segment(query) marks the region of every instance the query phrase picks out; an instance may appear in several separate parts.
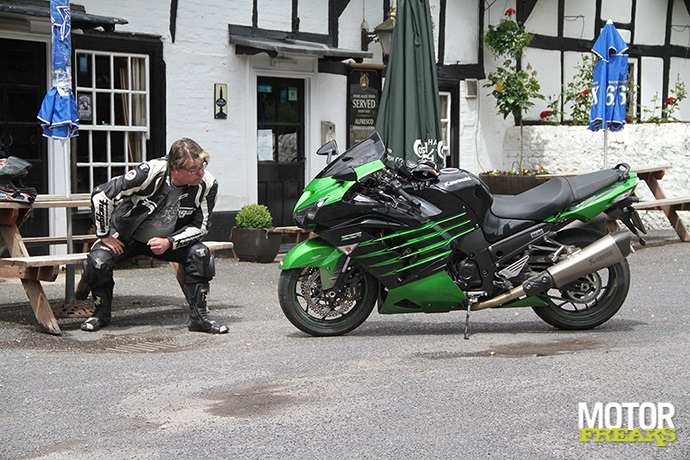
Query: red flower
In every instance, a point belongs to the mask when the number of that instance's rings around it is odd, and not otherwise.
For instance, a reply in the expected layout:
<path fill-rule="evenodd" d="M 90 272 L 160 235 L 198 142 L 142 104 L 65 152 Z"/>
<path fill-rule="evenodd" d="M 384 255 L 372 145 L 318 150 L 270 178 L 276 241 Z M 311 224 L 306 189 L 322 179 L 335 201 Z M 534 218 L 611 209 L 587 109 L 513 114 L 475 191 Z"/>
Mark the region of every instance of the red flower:
<path fill-rule="evenodd" d="M 578 94 L 578 97 L 583 97 L 589 94 L 589 90 L 587 89 L 584 90 Z"/>
<path fill-rule="evenodd" d="M 547 111 L 542 111 L 540 114 L 540 118 L 543 119 L 547 118 L 553 114 L 553 111 L 549 110 L 545 110 Z"/>
<path fill-rule="evenodd" d="M 506 9 L 505 16 L 509 16 L 516 15 L 517 13 L 516 9 L 512 8 Z"/>
<path fill-rule="evenodd" d="M 668 97 L 666 100 L 666 104 L 668 105 L 672 105 L 676 104 L 677 100 L 677 98 L 673 97 Z"/>

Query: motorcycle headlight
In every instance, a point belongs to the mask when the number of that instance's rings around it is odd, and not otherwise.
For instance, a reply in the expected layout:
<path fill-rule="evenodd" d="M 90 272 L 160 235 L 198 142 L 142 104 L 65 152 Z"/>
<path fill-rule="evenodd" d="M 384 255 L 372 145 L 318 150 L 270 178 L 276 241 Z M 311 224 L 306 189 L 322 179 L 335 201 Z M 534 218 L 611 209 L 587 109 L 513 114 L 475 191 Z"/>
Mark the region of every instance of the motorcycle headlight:
<path fill-rule="evenodd" d="M 319 209 L 320 209 L 328 197 L 324 197 L 316 202 L 299 210 L 295 212 L 294 219 L 299 226 L 304 228 L 306 224 L 313 222 Z"/>

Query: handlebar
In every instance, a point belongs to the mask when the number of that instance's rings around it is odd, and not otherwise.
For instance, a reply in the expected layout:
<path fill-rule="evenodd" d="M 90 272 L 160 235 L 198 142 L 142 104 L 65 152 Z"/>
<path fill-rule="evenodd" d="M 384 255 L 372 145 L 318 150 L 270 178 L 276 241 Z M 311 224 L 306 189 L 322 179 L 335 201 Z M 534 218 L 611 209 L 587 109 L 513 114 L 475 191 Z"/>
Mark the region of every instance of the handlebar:
<path fill-rule="evenodd" d="M 403 198 L 417 208 L 421 208 L 421 203 L 415 198 L 404 190 L 400 182 L 396 178 L 389 183 L 389 189 L 394 193 Z"/>

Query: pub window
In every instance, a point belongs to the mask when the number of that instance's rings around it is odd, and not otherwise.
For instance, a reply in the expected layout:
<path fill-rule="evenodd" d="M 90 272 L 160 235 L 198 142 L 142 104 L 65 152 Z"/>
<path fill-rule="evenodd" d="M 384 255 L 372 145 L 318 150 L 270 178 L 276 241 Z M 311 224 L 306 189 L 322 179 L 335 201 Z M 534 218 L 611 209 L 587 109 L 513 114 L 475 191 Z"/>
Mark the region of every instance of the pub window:
<path fill-rule="evenodd" d="M 451 139 L 451 92 L 439 92 L 440 104 L 440 116 L 442 136 L 443 146 L 442 152 L 447 161 L 449 160 L 450 145 Z"/>
<path fill-rule="evenodd" d="M 150 134 L 150 91 L 149 56 L 145 55 L 95 51 L 77 50 L 75 70 L 76 96 L 80 122 L 80 133 L 76 141 L 76 188 L 78 193 L 88 193 L 96 186 L 112 178 L 123 174 L 137 164 L 147 159 L 146 142 Z"/>

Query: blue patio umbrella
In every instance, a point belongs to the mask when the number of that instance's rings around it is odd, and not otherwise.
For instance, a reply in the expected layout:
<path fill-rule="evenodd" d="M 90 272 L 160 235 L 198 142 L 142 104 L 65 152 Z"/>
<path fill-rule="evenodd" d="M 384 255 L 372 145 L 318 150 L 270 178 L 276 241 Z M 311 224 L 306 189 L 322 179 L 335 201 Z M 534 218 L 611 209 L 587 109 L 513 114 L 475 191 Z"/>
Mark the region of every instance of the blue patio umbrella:
<path fill-rule="evenodd" d="M 628 75 L 628 54 L 622 54 L 628 50 L 628 46 L 623 39 L 610 18 L 601 32 L 592 49 L 599 59 L 595 66 L 593 77 L 592 98 L 592 104 L 590 116 L 589 129 L 593 131 L 604 129 L 604 167 L 607 168 L 607 134 L 609 130 L 613 132 L 622 130 L 626 122 L 626 118 Z"/>
<path fill-rule="evenodd" d="M 50 0 L 52 31 L 52 87 L 44 98 L 37 117 L 40 121 L 44 137 L 60 140 L 63 158 L 62 165 L 64 169 L 65 191 L 66 196 L 71 195 L 70 162 L 70 151 L 69 138 L 77 136 L 79 127 L 78 110 L 75 98 L 71 89 L 72 84 L 71 73 L 71 18 L 69 0 Z M 74 297 L 74 274 L 72 266 L 68 266 L 66 289 L 66 301 L 71 301 Z M 72 242 L 71 214 L 68 207 L 67 213 L 66 230 L 69 254 L 73 251 Z"/>
<path fill-rule="evenodd" d="M 52 31 L 52 87 L 45 97 L 37 117 L 41 122 L 44 136 L 56 139 L 66 139 L 78 135 L 78 111 L 75 99 L 71 89 L 71 22 L 69 0 L 50 0 Z"/>

